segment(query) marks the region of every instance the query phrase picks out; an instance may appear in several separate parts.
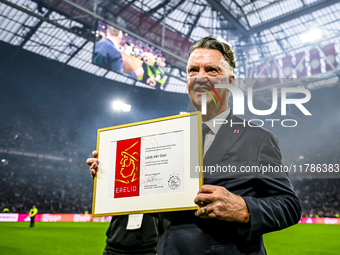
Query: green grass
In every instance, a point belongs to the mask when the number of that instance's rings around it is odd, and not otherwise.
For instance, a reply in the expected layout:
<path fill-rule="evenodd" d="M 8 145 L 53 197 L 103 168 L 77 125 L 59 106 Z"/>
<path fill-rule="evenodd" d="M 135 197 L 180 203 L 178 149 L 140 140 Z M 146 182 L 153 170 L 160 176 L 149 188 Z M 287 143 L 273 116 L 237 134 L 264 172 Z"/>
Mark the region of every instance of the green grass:
<path fill-rule="evenodd" d="M 0 223 L 0 254 L 5 255 L 24 255 L 28 254 L 43 255 L 71 254 L 74 255 L 88 255 L 102 254 L 105 246 L 105 233 L 110 223 L 50 223 L 36 222 L 34 228 L 29 228 L 29 222 L 16 222 L 14 223 Z"/>
<path fill-rule="evenodd" d="M 35 228 L 29 228 L 29 222 L 19 222 L 17 223 L 0 223 L 0 254 L 9 255 L 19 255 L 34 254 L 53 255 L 57 254 L 68 255 L 81 255 L 92 254 L 90 255 L 102 254 L 105 244 L 105 233 L 109 223 L 48 223 L 36 222 Z M 290 228 L 277 232 L 266 234 L 264 237 L 265 246 L 269 255 L 317 255 L 340 254 L 340 225 L 299 224 Z"/>
<path fill-rule="evenodd" d="M 305 224 L 298 224 L 289 228 L 264 235 L 264 242 L 268 255 L 329 255 L 340 255 L 340 225 Z"/>

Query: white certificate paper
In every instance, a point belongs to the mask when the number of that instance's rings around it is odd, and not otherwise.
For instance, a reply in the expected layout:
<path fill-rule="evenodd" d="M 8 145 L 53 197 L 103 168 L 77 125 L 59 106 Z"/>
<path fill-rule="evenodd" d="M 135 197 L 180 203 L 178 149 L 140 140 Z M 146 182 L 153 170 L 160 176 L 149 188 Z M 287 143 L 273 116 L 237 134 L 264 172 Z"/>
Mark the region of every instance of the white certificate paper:
<path fill-rule="evenodd" d="M 183 131 L 177 131 L 179 132 L 174 132 L 142 138 L 141 149 L 141 162 L 142 166 L 140 174 L 140 195 L 143 196 L 159 194 L 164 194 L 184 191 L 184 182 L 180 182 L 184 177 L 184 157 L 183 152 L 184 146 L 183 135 Z"/>

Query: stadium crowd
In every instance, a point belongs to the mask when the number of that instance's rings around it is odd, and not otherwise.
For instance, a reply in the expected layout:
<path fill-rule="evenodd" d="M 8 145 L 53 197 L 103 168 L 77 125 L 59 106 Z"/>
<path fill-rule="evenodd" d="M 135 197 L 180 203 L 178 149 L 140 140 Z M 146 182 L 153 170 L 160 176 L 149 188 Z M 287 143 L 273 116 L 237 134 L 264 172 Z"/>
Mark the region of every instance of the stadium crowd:
<path fill-rule="evenodd" d="M 27 117 L 27 111 L 24 115 L 14 114 L 10 114 L 3 111 L 0 117 L 7 120 L 0 123 L 0 148 L 4 150 L 11 150 L 15 153 L 5 153 L 1 154 L 0 170 L 1 172 L 0 187 L 0 204 L 1 210 L 6 207 L 10 209 L 10 212 L 16 212 L 27 213 L 33 205 L 36 205 L 40 213 L 83 213 L 91 210 L 92 198 L 92 187 L 93 183 L 88 172 L 83 170 L 87 168 L 82 159 L 86 157 L 86 148 L 82 144 L 82 139 L 79 135 L 79 130 L 71 128 L 61 121 L 54 118 L 49 118 L 47 113 L 44 118 L 35 117 L 35 114 L 31 114 Z M 39 158 L 41 155 L 46 155 L 59 157 L 65 161 Z M 34 153 L 34 156 L 30 156 L 14 155 L 18 152 Z M 72 158 L 72 162 L 68 161 Z"/>
<path fill-rule="evenodd" d="M 302 217 L 339 217 L 340 209 L 340 189 L 339 191 L 340 183 L 340 179 L 314 179 L 293 179 L 292 182 L 296 192 L 300 200 L 302 208 Z"/>
<path fill-rule="evenodd" d="M 43 159 L 12 157 L 5 162 L 2 162 L 0 167 L 2 175 L 1 180 L 0 204 L 2 209 L 6 207 L 12 212 L 16 212 L 27 213 L 33 205 L 36 205 L 40 213 L 83 213 L 91 210 L 92 196 L 92 182 L 90 176 L 86 175 L 82 165 L 73 163 L 59 162 Z"/>
<path fill-rule="evenodd" d="M 1 122 L 0 126 L 2 132 L 0 136 L 0 147 L 4 149 L 12 149 L 20 151 L 39 153 L 48 153 L 54 156 L 74 158 L 82 158 L 86 156 L 79 148 L 79 144 L 82 140 L 78 139 L 77 143 L 72 142 L 81 135 L 80 128 L 75 125 L 70 127 L 70 125 L 63 125 L 58 118 L 57 122 L 53 117 L 49 118 L 46 113 L 46 117 L 42 118 L 36 117 L 34 113 L 33 113 L 28 116 L 22 115 L 16 115 L 2 114 L 1 118 L 8 120 Z"/>

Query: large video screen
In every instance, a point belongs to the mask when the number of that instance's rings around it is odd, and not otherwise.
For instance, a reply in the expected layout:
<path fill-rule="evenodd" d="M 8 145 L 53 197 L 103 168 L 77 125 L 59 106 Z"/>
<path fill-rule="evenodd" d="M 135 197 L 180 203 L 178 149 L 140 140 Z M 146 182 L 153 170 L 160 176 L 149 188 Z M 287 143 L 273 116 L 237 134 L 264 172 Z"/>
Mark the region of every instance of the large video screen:
<path fill-rule="evenodd" d="M 134 79 L 142 82 L 157 89 L 164 90 L 165 82 L 167 78 L 164 71 L 166 59 L 160 50 L 153 47 L 131 36 L 123 31 L 101 21 L 97 21 L 96 40 L 94 45 L 93 56 L 92 60 L 94 64 L 104 68 Z"/>

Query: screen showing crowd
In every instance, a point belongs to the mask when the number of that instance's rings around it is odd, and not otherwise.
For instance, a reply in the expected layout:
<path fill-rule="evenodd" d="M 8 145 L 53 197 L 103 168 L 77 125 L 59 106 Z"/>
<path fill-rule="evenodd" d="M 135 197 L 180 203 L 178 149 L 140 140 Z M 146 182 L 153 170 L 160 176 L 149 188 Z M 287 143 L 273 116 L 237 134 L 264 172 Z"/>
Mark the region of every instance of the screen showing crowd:
<path fill-rule="evenodd" d="M 121 74 L 128 77 L 138 80 L 158 89 L 164 90 L 165 82 L 166 78 L 164 70 L 166 60 L 161 51 L 131 36 L 116 28 L 101 21 L 97 21 L 96 39 L 93 54 L 93 63 L 104 68 Z"/>

